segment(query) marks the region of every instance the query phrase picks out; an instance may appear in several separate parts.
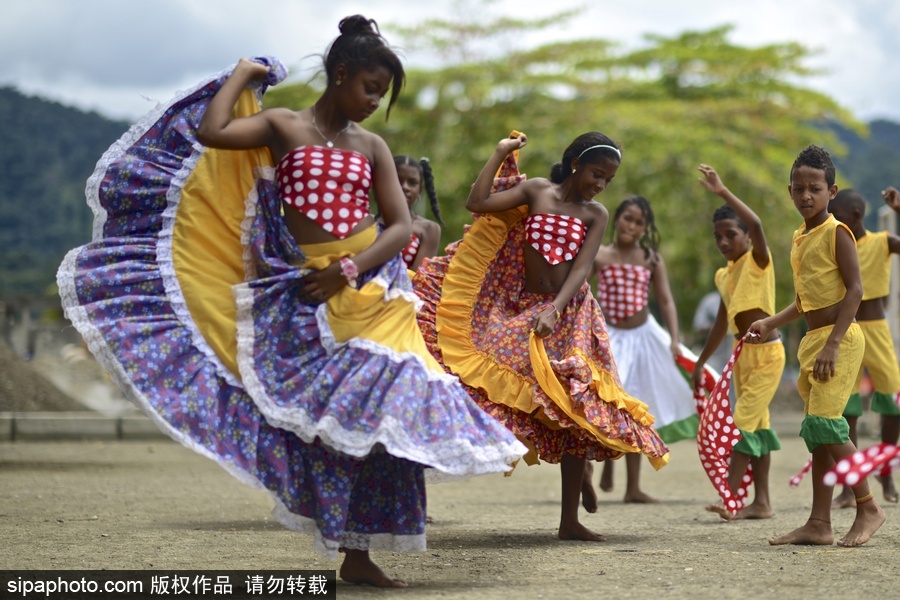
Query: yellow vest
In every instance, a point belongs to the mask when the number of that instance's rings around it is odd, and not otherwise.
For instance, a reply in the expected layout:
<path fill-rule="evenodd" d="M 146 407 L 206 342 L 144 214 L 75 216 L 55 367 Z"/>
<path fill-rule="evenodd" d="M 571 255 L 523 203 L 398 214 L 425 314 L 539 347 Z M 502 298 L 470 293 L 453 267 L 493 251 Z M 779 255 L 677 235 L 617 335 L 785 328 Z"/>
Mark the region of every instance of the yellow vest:
<path fill-rule="evenodd" d="M 863 300 L 887 297 L 890 291 L 890 251 L 888 245 L 888 231 L 874 232 L 866 231 L 866 235 L 856 241 L 863 291 Z"/>
<path fill-rule="evenodd" d="M 727 266 L 717 270 L 715 277 L 715 284 L 727 311 L 728 331 L 733 334 L 738 333 L 734 316 L 747 310 L 760 309 L 768 315 L 775 314 L 775 282 L 773 261 L 770 251 L 768 263 L 764 269 L 760 268 L 752 256 L 752 248 L 735 261 L 729 262 Z"/>
<path fill-rule="evenodd" d="M 805 224 L 794 232 L 792 241 L 791 260 L 796 297 L 796 306 L 800 312 L 804 312 L 821 309 L 840 302 L 847 292 L 836 259 L 835 248 L 836 232 L 838 227 L 842 227 L 852 234 L 847 226 L 830 214 L 825 222 L 804 234 Z"/>

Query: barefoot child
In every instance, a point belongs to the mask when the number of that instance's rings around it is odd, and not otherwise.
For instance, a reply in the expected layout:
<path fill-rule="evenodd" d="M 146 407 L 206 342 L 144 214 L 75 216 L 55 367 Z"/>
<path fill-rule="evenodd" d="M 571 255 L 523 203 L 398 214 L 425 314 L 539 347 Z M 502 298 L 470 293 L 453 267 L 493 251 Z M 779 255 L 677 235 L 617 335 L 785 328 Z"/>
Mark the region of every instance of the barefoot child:
<path fill-rule="evenodd" d="M 703 176 L 698 180 L 707 190 L 721 197 L 727 203 L 716 210 L 713 216 L 715 242 L 719 250 L 728 261 L 728 265 L 716 271 L 715 281 L 721 300 L 717 317 L 698 359 L 692 378 L 695 391 L 701 388 L 703 366 L 719 346 L 727 331 L 735 337 L 735 345 L 746 333 L 751 323 L 775 313 L 775 283 L 773 262 L 760 218 L 727 188 L 712 167 L 701 163 L 699 170 Z M 771 518 L 772 512 L 769 491 L 769 474 L 772 452 L 781 448 L 779 439 L 770 426 L 769 406 L 779 385 L 785 364 L 785 352 L 777 329 L 772 329 L 759 345 L 745 344 L 732 372 L 736 400 L 733 418 L 741 434 L 741 440 L 734 446 L 729 471 L 729 486 L 737 491 L 749 463 L 752 467 L 755 496 L 753 502 L 733 516 L 721 502 L 706 507 L 726 519 L 754 519 Z"/>
<path fill-rule="evenodd" d="M 867 202 L 857 191 L 848 189 L 839 191 L 829 205 L 829 210 L 837 220 L 847 225 L 855 236 L 863 291 L 862 300 L 855 316 L 865 336 L 865 354 L 853 390 L 843 414 L 849 425 L 851 442 L 857 444 L 857 420 L 862 414 L 862 404 L 859 389 L 864 367 L 872 378 L 874 386 L 871 409 L 881 415 L 881 442 L 897 445 L 900 429 L 900 409 L 895 402 L 895 397 L 900 388 L 900 372 L 890 329 L 885 314 L 885 303 L 890 291 L 891 254 L 900 252 L 900 238 L 885 231 L 871 232 L 866 230 L 863 223 Z M 885 501 L 898 503 L 898 494 L 891 474 L 879 476 Z M 854 507 L 855 503 L 852 489 L 845 486 L 833 503 L 836 508 Z M 893 187 L 884 192 L 886 204 L 896 211 L 900 196 Z"/>
<path fill-rule="evenodd" d="M 600 461 L 631 453 L 646 454 L 656 469 L 668 462 L 668 450 L 654 429 L 647 406 L 628 394 L 619 383 L 601 311 L 586 281 L 607 225 L 608 210 L 593 198 L 606 189 L 618 170 L 622 155 L 615 143 L 602 133 L 590 132 L 576 137 L 550 171 L 550 178 L 524 179 L 514 159 L 527 138 L 517 133 L 500 141 L 471 189 L 466 206 L 477 218 L 459 243 L 448 246 L 447 255 L 425 260 L 413 278 L 414 288 L 424 302 L 418 321 L 433 354 L 460 378 L 478 404 L 517 435 L 531 450 L 524 461 L 537 465 L 540 460 L 560 464 L 562 484 L 561 516 L 557 535 L 561 539 L 601 542 L 606 539 L 580 523 L 578 515 L 586 461 Z M 584 499 L 589 512 L 597 512 L 596 496 Z"/>
<path fill-rule="evenodd" d="M 615 211 L 613 222 L 614 239 L 612 244 L 601 246 L 594 261 L 594 271 L 597 277 L 597 296 L 607 322 L 612 351 L 623 387 L 630 394 L 646 403 L 655 418 L 654 426 L 665 444 L 696 437 L 699 421 L 696 404 L 691 387 L 683 377 L 673 358 L 681 355 L 677 313 L 667 277 L 665 263 L 658 251 L 660 237 L 649 202 L 643 196 L 629 196 L 622 201 Z M 624 503 L 654 503 L 658 501 L 640 489 L 641 456 L 630 453 L 625 456 L 627 481 Z M 604 461 L 600 484 L 603 491 L 611 491 L 614 461 Z M 649 311 L 649 293 L 652 285 L 666 329 L 661 327 Z"/>
<path fill-rule="evenodd" d="M 805 223 L 794 233 L 791 248 L 791 261 L 796 294 L 795 301 L 776 315 L 754 322 L 749 329 L 765 341 L 773 330 L 804 315 L 808 329 L 798 348 L 799 369 L 798 388 L 804 403 L 805 416 L 799 432 L 812 455 L 812 474 L 813 496 L 810 516 L 804 525 L 786 534 L 769 540 L 772 545 L 795 544 L 831 545 L 835 541 L 830 519 L 833 487 L 825 484 L 823 476 L 837 461 L 854 453 L 856 449 L 849 437 L 849 427 L 842 415 L 862 361 L 865 342 L 861 328 L 853 321 L 863 294 L 854 237 L 849 229 L 828 213 L 828 203 L 836 195 L 835 169 L 830 156 L 823 148 L 811 145 L 802 150 L 791 167 L 789 193 Z M 883 523 L 886 516 L 870 492 L 867 479 L 863 478 L 853 489 L 856 500 L 856 517 L 849 531 L 837 544 L 843 546 L 858 546 L 866 543 Z"/>
<path fill-rule="evenodd" d="M 312 534 L 315 549 L 331 557 L 345 553 L 339 573 L 344 581 L 402 588 L 406 583 L 385 573 L 371 558 L 371 549 L 413 550 L 425 548 L 426 466 L 454 476 L 503 471 L 527 450 L 507 430 L 476 406 L 465 389 L 432 358 L 416 325 L 415 299 L 399 252 L 409 240 L 410 220 L 389 149 L 383 139 L 360 126 L 389 93 L 388 112 L 405 81 L 402 65 L 371 20 L 357 14 L 341 21 L 340 32 L 323 57 L 327 86 L 315 103 L 300 111 L 258 108 L 265 85 L 283 79 L 286 71 L 276 59 L 242 60 L 229 72 L 204 81 L 131 128 L 101 159 L 88 185 L 89 199 L 97 212 L 96 241 L 69 253 L 59 271 L 60 291 L 67 314 L 128 395 L 172 438 L 220 464 L 240 480 L 272 494 L 276 518 L 291 529 Z M 385 226 L 379 229 L 369 211 L 370 191 L 384 216 Z"/>

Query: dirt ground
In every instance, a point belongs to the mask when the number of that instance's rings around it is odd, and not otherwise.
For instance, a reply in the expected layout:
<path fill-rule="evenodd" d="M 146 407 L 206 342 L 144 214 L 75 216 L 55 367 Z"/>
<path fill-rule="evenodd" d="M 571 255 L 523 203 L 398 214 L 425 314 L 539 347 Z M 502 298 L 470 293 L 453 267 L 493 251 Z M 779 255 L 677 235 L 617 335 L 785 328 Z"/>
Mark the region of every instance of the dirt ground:
<path fill-rule="evenodd" d="M 607 543 L 559 542 L 555 537 L 561 493 L 557 466 L 520 467 L 512 477 L 489 476 L 429 486 L 429 513 L 436 521 L 428 530 L 428 551 L 408 554 L 377 552 L 373 557 L 389 572 L 412 583 L 407 590 L 387 591 L 339 583 L 338 597 L 457 598 L 489 599 L 618 596 L 660 598 L 809 598 L 815 595 L 896 598 L 900 592 L 900 516 L 897 505 L 886 505 L 887 522 L 869 544 L 859 549 L 831 547 L 770 547 L 765 540 L 800 525 L 808 515 L 811 493 L 808 479 L 796 490 L 786 484 L 808 456 L 798 437 L 799 413 L 782 413 L 774 423 L 785 447 L 773 460 L 771 480 L 776 516 L 766 521 L 723 523 L 702 508 L 715 497 L 690 441 L 673 445 L 672 463 L 658 473 L 644 465 L 643 480 L 646 491 L 664 500 L 659 506 L 621 504 L 624 463 L 617 463 L 617 490 L 601 496 L 600 512 L 581 517 L 588 526 L 608 536 Z M 22 441 L 0 444 L 0 569 L 141 569 L 164 570 L 211 569 L 337 569 L 337 563 L 314 555 L 310 537 L 286 531 L 269 516 L 272 503 L 266 494 L 240 484 L 217 465 L 163 438 L 126 441 Z M 853 510 L 833 514 L 835 532 L 843 536 L 852 522 Z"/>

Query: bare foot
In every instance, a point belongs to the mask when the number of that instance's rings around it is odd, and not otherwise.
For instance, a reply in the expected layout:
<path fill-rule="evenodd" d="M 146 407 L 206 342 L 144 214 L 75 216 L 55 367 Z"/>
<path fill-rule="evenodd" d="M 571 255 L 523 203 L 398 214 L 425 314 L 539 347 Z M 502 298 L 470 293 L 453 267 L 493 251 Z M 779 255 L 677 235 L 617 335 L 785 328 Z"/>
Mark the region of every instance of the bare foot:
<path fill-rule="evenodd" d="M 431 516 L 427 515 L 425 520 L 426 524 L 430 524 L 434 523 L 434 519 Z"/>
<path fill-rule="evenodd" d="M 865 544 L 880 527 L 885 522 L 885 514 L 882 508 L 872 501 L 857 506 L 857 514 L 849 532 L 843 538 L 837 542 L 839 546 L 848 547 L 855 547 Z"/>
<path fill-rule="evenodd" d="M 613 480 L 613 463 L 610 459 L 606 461 L 604 461 L 599 484 L 600 489 L 605 492 L 610 492 L 614 489 Z"/>
<path fill-rule="evenodd" d="M 376 587 L 395 588 L 407 588 L 407 583 L 403 580 L 391 578 L 378 567 L 371 559 L 368 551 L 352 550 L 345 550 L 345 557 L 339 572 L 341 579 L 349 583 L 371 585 Z"/>
<path fill-rule="evenodd" d="M 844 487 L 839 495 L 832 501 L 832 508 L 839 509 L 856 507 L 855 496 L 852 488 Z"/>
<path fill-rule="evenodd" d="M 751 520 L 760 519 L 769 519 L 774 515 L 770 505 L 759 504 L 754 502 L 744 508 L 734 515 L 734 520 L 743 519 Z"/>
<path fill-rule="evenodd" d="M 606 537 L 589 530 L 580 523 L 578 522 L 565 526 L 561 523 L 558 532 L 558 536 L 560 540 L 577 540 L 595 542 L 606 542 Z"/>
<path fill-rule="evenodd" d="M 661 502 L 640 490 L 636 492 L 626 493 L 623 500 L 624 503 L 653 504 Z"/>
<path fill-rule="evenodd" d="M 598 509 L 598 498 L 592 484 L 593 466 L 590 461 L 585 461 L 584 472 L 581 488 L 582 505 L 588 513 L 596 513 Z"/>
<path fill-rule="evenodd" d="M 723 520 L 727 521 L 731 521 L 734 517 L 722 503 L 716 503 L 705 506 L 705 510 L 716 514 Z"/>
<path fill-rule="evenodd" d="M 892 477 L 889 473 L 888 475 L 876 477 L 882 486 L 884 498 L 886 502 L 897 504 L 900 498 Z"/>
<path fill-rule="evenodd" d="M 794 530 L 787 534 L 774 538 L 769 539 L 769 545 L 786 545 L 790 544 L 799 545 L 832 545 L 834 541 L 833 531 L 829 522 L 816 519 L 810 519 L 802 526 Z"/>

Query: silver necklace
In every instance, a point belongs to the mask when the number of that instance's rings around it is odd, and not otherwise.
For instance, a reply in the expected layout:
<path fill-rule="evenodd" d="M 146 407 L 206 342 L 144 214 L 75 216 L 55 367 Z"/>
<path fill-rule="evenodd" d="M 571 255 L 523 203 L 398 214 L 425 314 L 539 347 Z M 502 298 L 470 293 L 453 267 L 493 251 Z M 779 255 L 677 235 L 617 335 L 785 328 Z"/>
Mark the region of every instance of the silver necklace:
<path fill-rule="evenodd" d="M 322 131 L 318 128 L 316 120 L 316 116 L 315 105 L 311 106 L 312 118 L 312 123 L 314 127 L 319 134 L 325 141 L 327 148 L 334 148 L 334 143 L 340 135 L 346 131 L 351 125 L 353 121 L 348 121 L 347 125 L 342 129 L 330 140 L 326 137 Z"/>

